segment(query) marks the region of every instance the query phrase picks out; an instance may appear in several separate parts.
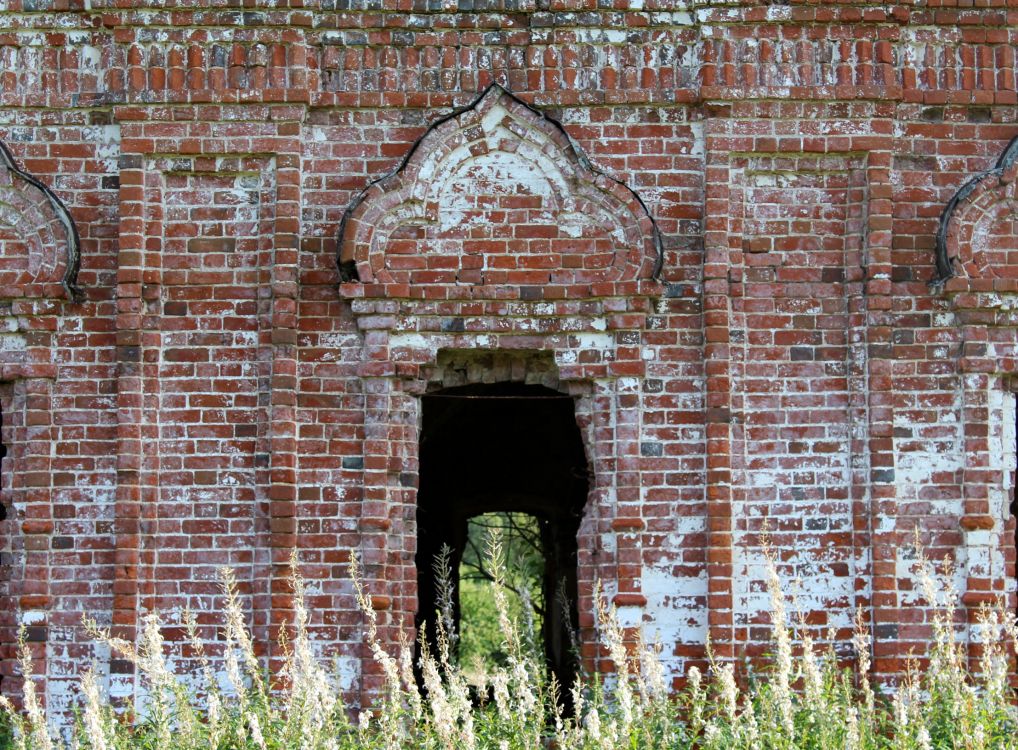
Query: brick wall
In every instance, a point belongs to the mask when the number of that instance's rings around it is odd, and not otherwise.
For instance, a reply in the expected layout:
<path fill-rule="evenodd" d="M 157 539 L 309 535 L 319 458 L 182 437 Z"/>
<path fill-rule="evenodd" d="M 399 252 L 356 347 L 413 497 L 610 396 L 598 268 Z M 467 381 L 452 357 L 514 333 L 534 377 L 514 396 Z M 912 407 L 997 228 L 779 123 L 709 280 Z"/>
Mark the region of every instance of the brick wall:
<path fill-rule="evenodd" d="M 214 607 L 216 566 L 235 567 L 265 650 L 290 610 L 285 564 L 296 545 L 310 585 L 317 644 L 338 657 L 352 694 L 373 685 L 345 566 L 357 550 L 389 638 L 415 614 L 415 508 L 420 394 L 452 383 L 540 377 L 573 396 L 593 478 L 580 535 L 581 612 L 599 578 L 628 621 L 660 636 L 673 678 L 702 658 L 708 632 L 719 655 L 760 654 L 767 636 L 761 548 L 768 537 L 787 576 L 801 579 L 799 603 L 822 637 L 832 627 L 843 647 L 857 606 L 881 638 L 876 668 L 890 675 L 927 635 L 924 609 L 908 577 L 915 528 L 934 557 L 952 556 L 967 611 L 992 596 L 1014 597 L 1014 395 L 1017 365 L 1014 165 L 997 162 L 1018 129 L 1015 61 L 1018 8 L 1012 1 L 785 5 L 677 0 L 172 2 L 14 0 L 0 17 L 0 136 L 14 160 L 0 171 L 0 404 L 7 455 L 0 466 L 0 689 L 15 695 L 14 631 L 23 622 L 52 706 L 68 707 L 70 680 L 95 654 L 77 624 L 85 610 L 130 637 L 143 611 Z M 114 694 L 134 690 L 128 665 L 112 662 L 108 678 Z M 941 214 L 960 188 L 988 169 L 947 218 L 938 244 Z"/>

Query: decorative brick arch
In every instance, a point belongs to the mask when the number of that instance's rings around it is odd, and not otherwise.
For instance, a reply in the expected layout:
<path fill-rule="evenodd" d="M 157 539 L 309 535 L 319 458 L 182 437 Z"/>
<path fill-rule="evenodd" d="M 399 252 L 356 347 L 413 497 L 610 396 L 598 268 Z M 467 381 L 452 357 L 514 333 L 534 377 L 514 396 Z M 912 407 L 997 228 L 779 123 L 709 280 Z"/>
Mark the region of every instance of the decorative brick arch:
<path fill-rule="evenodd" d="M 975 176 L 961 187 L 944 209 L 936 237 L 937 283 L 943 283 L 955 277 L 982 281 L 976 285 L 979 291 L 1018 291 L 1018 246 L 1011 248 L 994 246 L 992 228 L 1001 221 L 1018 217 L 1018 201 L 1015 196 L 1018 174 L 1018 136 L 1012 139 L 999 158 L 994 167 Z"/>
<path fill-rule="evenodd" d="M 80 262 L 79 237 L 75 223 L 64 205 L 51 189 L 19 167 L 7 146 L 0 142 L 0 297 L 7 298 L 29 296 L 55 296 L 48 287 L 59 285 L 70 300 L 77 300 L 81 293 L 77 286 L 77 276 Z"/>
<path fill-rule="evenodd" d="M 444 298 L 504 298 L 509 287 L 542 288 L 542 297 L 588 296 L 592 284 L 632 283 L 657 276 L 662 262 L 662 242 L 653 221 L 637 194 L 622 183 L 595 170 L 559 125 L 495 84 L 470 105 L 433 124 L 395 171 L 368 186 L 349 206 L 340 230 L 340 263 L 346 277 L 366 283 L 387 285 L 389 296 Z"/>
<path fill-rule="evenodd" d="M 396 171 L 369 186 L 351 205 L 341 228 L 342 297 L 348 300 L 364 341 L 359 373 L 366 400 L 359 528 L 364 577 L 376 608 L 385 613 L 382 637 L 395 643 L 398 629 L 411 627 L 416 610 L 416 520 L 422 395 L 444 383 L 443 361 L 465 359 L 481 382 L 528 379 L 529 362 L 551 362 L 554 388 L 572 397 L 592 477 L 580 535 L 585 541 L 580 567 L 580 610 L 590 609 L 590 587 L 600 579 L 621 607 L 644 607 L 640 571 L 641 493 L 640 384 L 645 373 L 643 334 L 664 288 L 656 278 L 661 262 L 661 236 L 641 200 L 628 188 L 591 168 L 560 126 L 495 85 L 470 106 L 432 125 Z M 366 652 L 361 660 L 362 690 L 371 693 L 381 684 L 376 665 Z M 479 366 L 485 359 L 509 365 Z"/>
<path fill-rule="evenodd" d="M 1007 551 L 1014 546 L 1015 519 L 1009 514 L 1007 491 L 1012 464 L 1014 415 L 1008 404 L 1007 392 L 1014 389 L 1014 377 L 1018 372 L 1018 202 L 1015 195 L 1018 175 L 1018 135 L 1006 147 L 993 168 L 979 173 L 963 185 L 944 209 L 936 239 L 937 276 L 933 282 L 949 298 L 961 341 L 959 368 L 964 434 L 964 460 L 961 482 L 964 510 L 958 522 L 964 538 L 966 586 L 962 599 L 973 615 L 979 606 L 1007 593 L 1014 605 L 1014 557 Z"/>

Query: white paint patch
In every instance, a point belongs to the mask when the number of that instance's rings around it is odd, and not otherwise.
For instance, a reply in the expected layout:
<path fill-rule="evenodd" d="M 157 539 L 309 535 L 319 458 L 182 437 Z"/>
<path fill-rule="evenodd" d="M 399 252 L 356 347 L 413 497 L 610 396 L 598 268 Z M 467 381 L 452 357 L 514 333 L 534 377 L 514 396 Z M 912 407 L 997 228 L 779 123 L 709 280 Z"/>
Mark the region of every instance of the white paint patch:
<path fill-rule="evenodd" d="M 603 535 L 601 540 L 603 551 L 608 554 L 614 554 L 617 550 L 617 542 L 616 535 L 612 533 Z"/>
<path fill-rule="evenodd" d="M 616 615 L 620 625 L 624 628 L 636 628 L 642 626 L 644 612 L 643 608 L 635 606 L 621 606 L 616 608 Z"/>
<path fill-rule="evenodd" d="M 486 195 L 528 195 L 550 198 L 556 193 L 545 175 L 535 169 L 533 164 L 514 153 L 499 151 L 490 152 L 481 156 L 471 157 L 468 147 L 463 146 L 453 152 L 448 159 L 460 165 L 439 196 L 439 227 L 445 233 L 462 226 L 466 213 L 472 212 L 477 221 L 485 221 L 485 215 L 476 211 L 475 202 L 480 182 Z M 546 220 L 551 223 L 556 217 L 549 215 Z"/>
<path fill-rule="evenodd" d="M 20 334 L 0 334 L 0 351 L 6 352 L 19 351 L 24 351 L 26 348 L 26 342 L 24 336 Z"/>
<path fill-rule="evenodd" d="M 391 336 L 389 341 L 390 349 L 401 348 L 405 347 L 407 348 L 429 350 L 432 348 L 432 343 L 428 336 L 417 333 L 404 333 L 402 334 L 396 334 Z"/>
<path fill-rule="evenodd" d="M 962 395 L 960 389 L 953 394 L 952 402 L 948 405 L 937 407 L 936 402 L 916 404 L 923 409 L 937 409 L 936 428 L 936 437 L 926 437 L 925 433 L 932 427 L 928 421 L 916 421 L 909 413 L 897 412 L 893 418 L 896 431 L 909 436 L 895 439 L 895 483 L 897 497 L 904 501 L 919 498 L 925 487 L 934 485 L 934 475 L 960 472 L 964 467 L 964 454 L 962 428 L 958 421 L 962 405 Z M 960 502 L 956 500 L 930 501 L 930 513 L 935 514 L 955 514 L 961 512 Z M 894 524 L 886 519 L 880 519 L 879 524 Z M 902 450 L 902 443 L 908 443 L 908 450 Z"/>
<path fill-rule="evenodd" d="M 45 623 L 46 619 L 46 614 L 44 611 L 36 610 L 27 610 L 22 613 L 21 619 L 21 623 L 26 626 L 31 626 Z"/>
<path fill-rule="evenodd" d="M 697 602 L 702 602 L 707 594 L 707 570 L 701 570 L 696 577 L 675 576 L 671 565 L 644 566 L 642 573 L 642 591 L 648 602 L 643 611 L 643 627 L 645 639 L 662 647 L 660 658 L 669 679 L 678 676 L 682 673 L 684 665 L 681 659 L 672 655 L 677 644 L 700 644 L 705 642 L 707 634 L 706 610 Z M 670 541 L 664 545 L 673 549 Z"/>
<path fill-rule="evenodd" d="M 998 521 L 1002 521 L 1007 517 L 1010 503 L 1010 493 L 1016 461 L 1015 451 L 1016 445 L 1015 425 L 1016 395 L 1004 389 L 1004 383 L 994 383 L 988 395 L 990 419 L 989 448 L 990 467 L 998 471 L 1001 481 L 989 487 L 990 514 Z M 971 543 L 977 543 L 974 538 L 970 537 Z"/>
<path fill-rule="evenodd" d="M 503 106 L 493 106 L 484 116 L 481 122 L 482 129 L 486 133 L 492 133 L 500 129 L 501 124 L 504 120 L 508 112 Z"/>
<path fill-rule="evenodd" d="M 582 238 L 586 222 L 585 217 L 578 214 L 570 213 L 568 214 L 562 214 L 559 218 L 558 225 L 561 232 L 571 238 Z"/>
<path fill-rule="evenodd" d="M 580 349 L 609 349 L 613 347 L 614 343 L 614 337 L 610 334 L 581 333 L 576 335 L 577 344 Z"/>
<path fill-rule="evenodd" d="M 1005 496 L 1009 496 L 1014 488 L 1014 477 L 1018 460 L 1016 453 L 1016 447 L 1018 447 L 1018 436 L 1016 428 L 1016 410 L 1018 410 L 1018 398 L 1013 392 L 1005 392 L 1002 407 L 1002 422 L 1001 455 L 1003 459 L 1003 490 Z"/>
<path fill-rule="evenodd" d="M 618 393 L 637 393 L 640 389 L 640 380 L 636 378 L 627 377 L 623 377 L 618 379 L 617 383 Z"/>
<path fill-rule="evenodd" d="M 114 159 L 120 156 L 120 127 L 117 125 L 108 125 L 100 127 L 97 139 L 100 143 L 96 150 L 96 157 L 99 159 Z"/>
<path fill-rule="evenodd" d="M 359 343 L 355 335 L 339 333 L 330 333 L 324 334 L 320 337 L 321 346 L 326 347 L 340 349 L 351 346 L 357 346 Z"/>
<path fill-rule="evenodd" d="M 351 692 L 359 682 L 360 678 L 360 660 L 352 656 L 336 656 L 332 661 L 339 688 L 345 692 Z"/>

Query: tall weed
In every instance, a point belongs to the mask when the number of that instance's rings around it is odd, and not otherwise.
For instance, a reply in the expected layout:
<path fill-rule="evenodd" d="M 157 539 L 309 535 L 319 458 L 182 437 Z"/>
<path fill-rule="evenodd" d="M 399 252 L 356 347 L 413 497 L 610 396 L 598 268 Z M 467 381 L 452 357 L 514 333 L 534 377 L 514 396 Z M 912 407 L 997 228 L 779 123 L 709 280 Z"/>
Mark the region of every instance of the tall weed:
<path fill-rule="evenodd" d="M 579 677 L 574 685 L 557 685 L 547 669 L 527 623 L 511 616 L 505 592 L 505 572 L 499 540 L 493 536 L 488 550 L 505 660 L 482 670 L 488 683 L 478 690 L 457 661 L 450 598 L 436 615 L 436 639 L 420 638 L 420 662 L 414 665 L 414 646 L 404 637 L 394 655 L 379 641 L 376 616 L 353 563 L 351 572 L 366 625 L 366 642 L 385 680 L 375 705 L 354 715 L 343 701 L 336 668 L 315 654 L 309 633 L 304 583 L 294 561 L 291 578 L 295 594 L 292 638 L 280 641 L 284 666 L 272 676 L 256 655 L 232 572 L 222 571 L 224 651 L 214 667 L 191 615 L 183 615 L 199 677 L 198 685 L 186 682 L 170 667 L 157 615 L 145 616 L 137 646 L 85 621 L 92 636 L 135 665 L 144 689 L 135 704 L 117 712 L 102 693 L 93 669 L 80 679 L 80 709 L 74 725 L 61 733 L 47 718 L 37 695 L 43 686 L 31 673 L 31 661 L 22 642 L 23 711 L 0 697 L 8 735 L 0 722 L 0 746 L 26 750 L 76 748 L 92 750 L 282 750 L 292 748 L 312 750 L 538 750 L 690 749 L 715 750 L 1015 750 L 1018 746 L 1018 714 L 1009 678 L 1018 630 L 1013 615 L 995 607 L 981 612 L 978 628 L 984 647 L 975 669 L 970 669 L 966 650 L 954 627 L 958 598 L 949 586 L 939 583 L 929 562 L 921 557 L 916 569 L 917 583 L 933 612 L 931 645 L 886 698 L 871 681 L 871 637 L 859 615 L 854 642 L 855 664 L 850 668 L 840 662 L 832 647 L 821 648 L 803 621 L 794 624 L 774 564 L 769 569 L 773 655 L 763 668 L 740 675 L 733 663 L 710 657 L 706 672 L 690 666 L 684 690 L 673 692 L 655 647 L 622 627 L 613 608 L 595 591 L 597 633 L 612 668 L 606 673 Z"/>

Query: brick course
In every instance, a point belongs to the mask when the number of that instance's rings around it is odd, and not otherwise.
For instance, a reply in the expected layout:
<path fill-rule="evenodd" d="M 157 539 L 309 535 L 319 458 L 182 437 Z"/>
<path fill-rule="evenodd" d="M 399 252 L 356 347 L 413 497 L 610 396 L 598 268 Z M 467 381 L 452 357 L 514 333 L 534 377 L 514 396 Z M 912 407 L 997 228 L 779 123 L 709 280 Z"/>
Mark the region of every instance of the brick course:
<path fill-rule="evenodd" d="M 14 629 L 23 622 L 53 707 L 67 708 L 73 676 L 95 655 L 77 623 L 86 611 L 130 637 L 144 611 L 196 608 L 211 643 L 217 565 L 236 568 L 263 645 L 289 616 L 286 564 L 295 545 L 310 583 L 316 642 L 339 659 L 352 694 L 371 690 L 378 677 L 363 648 L 346 565 L 357 550 L 389 638 L 417 611 L 413 560 L 420 395 L 436 388 L 498 380 L 536 381 L 572 395 L 593 478 L 579 537 L 581 613 L 600 578 L 628 621 L 660 636 L 673 678 L 703 659 L 707 633 L 721 656 L 759 655 L 767 639 L 761 548 L 766 533 L 813 626 L 844 644 L 857 606 L 881 637 L 875 668 L 891 676 L 928 636 L 925 611 L 908 576 L 916 527 L 933 558 L 952 557 L 967 613 L 998 594 L 1014 602 L 1014 376 L 1018 375 L 1015 167 L 1010 161 L 960 198 L 939 244 L 940 215 L 965 183 L 995 166 L 1018 131 L 1018 6 L 1014 1 L 756 4 L 682 0 L 324 0 L 140 3 L 123 0 L 12 0 L 0 17 L 0 136 L 12 159 L 0 162 L 0 404 L 7 455 L 0 466 L 0 672 L 3 692 L 15 694 Z M 135 689 L 128 666 L 114 661 L 107 677 L 115 695 Z M 592 660 L 590 615 L 581 620 Z"/>

